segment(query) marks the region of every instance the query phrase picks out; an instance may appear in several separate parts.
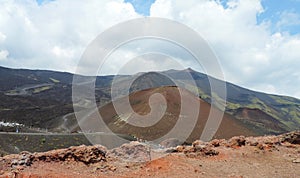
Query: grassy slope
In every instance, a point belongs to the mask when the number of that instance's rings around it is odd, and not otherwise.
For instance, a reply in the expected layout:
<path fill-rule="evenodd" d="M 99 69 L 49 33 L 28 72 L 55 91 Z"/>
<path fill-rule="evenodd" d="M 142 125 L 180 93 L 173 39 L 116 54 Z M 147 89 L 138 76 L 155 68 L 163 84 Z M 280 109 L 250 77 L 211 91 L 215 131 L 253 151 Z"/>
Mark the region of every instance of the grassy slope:
<path fill-rule="evenodd" d="M 284 96 L 273 95 L 252 91 L 235 85 L 230 83 L 226 83 L 227 92 L 226 107 L 226 111 L 230 114 L 237 116 L 238 119 L 245 121 L 245 118 L 236 115 L 238 111 L 241 109 L 250 109 L 254 111 L 258 111 L 256 115 L 258 117 L 256 122 L 248 123 L 250 127 L 258 127 L 258 129 L 266 130 L 260 133 L 266 134 L 281 133 L 285 131 L 291 131 L 300 129 L 300 100 L 295 98 Z M 169 76 L 178 81 L 182 88 L 183 87 L 194 93 L 199 95 L 199 97 L 208 102 L 212 101 L 211 100 L 210 85 L 209 79 L 217 83 L 217 86 L 223 82 L 211 77 L 209 78 L 205 75 L 192 70 L 187 71 L 175 72 L 167 73 Z M 265 125 L 260 125 L 264 118 L 264 115 L 267 115 L 273 118 L 280 125 L 280 129 L 269 129 L 269 125 L 265 123 Z M 192 83 L 184 77 L 188 71 L 196 82 L 196 86 L 192 85 Z M 221 105 L 225 104 L 216 93 L 211 93 L 219 103 Z"/>

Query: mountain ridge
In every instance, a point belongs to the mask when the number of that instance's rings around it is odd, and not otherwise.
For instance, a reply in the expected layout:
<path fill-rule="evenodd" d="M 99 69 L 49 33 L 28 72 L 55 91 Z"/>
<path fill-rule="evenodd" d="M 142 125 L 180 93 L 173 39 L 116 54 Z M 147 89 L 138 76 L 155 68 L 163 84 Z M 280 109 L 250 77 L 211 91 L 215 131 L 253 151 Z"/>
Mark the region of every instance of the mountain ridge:
<path fill-rule="evenodd" d="M 50 129 L 53 131 L 69 131 L 63 129 L 59 126 L 63 121 L 64 116 L 73 112 L 72 104 L 72 84 L 73 74 L 65 72 L 55 72 L 46 70 L 12 69 L 0 67 L 0 100 L 0 121 L 13 122 L 29 125 L 29 119 L 34 126 Z M 233 115 L 237 119 L 251 125 L 259 130 L 263 130 L 260 134 L 279 134 L 288 131 L 296 130 L 300 128 L 300 100 L 292 97 L 276 95 L 272 95 L 254 91 L 226 82 L 227 94 L 226 113 Z M 167 78 L 179 83 L 179 87 L 184 88 L 197 95 L 206 102 L 211 103 L 211 97 L 209 80 L 213 80 L 217 83 L 222 83 L 222 81 L 191 69 L 187 69 L 179 71 L 174 69 L 162 72 L 154 72 L 142 73 L 138 75 L 97 76 L 95 83 L 95 94 L 97 104 L 100 107 L 111 101 L 111 86 L 115 76 L 117 78 L 116 83 L 122 91 L 130 88 L 130 92 L 138 91 L 143 89 L 159 87 L 166 85 L 174 85 Z M 244 117 L 242 110 L 246 111 L 249 110 L 257 112 L 252 116 L 261 116 L 268 119 L 261 121 L 254 118 Z M 46 108 L 50 109 L 54 107 L 57 108 L 55 112 L 52 111 L 51 119 L 47 123 L 42 122 L 49 117 L 48 111 Z M 268 120 L 275 120 L 280 128 L 268 127 Z M 196 86 L 191 85 L 191 81 L 185 78 L 186 74 L 192 76 Z M 38 110 L 38 107 L 34 108 L 29 106 L 39 106 L 39 99 L 44 101 L 42 109 Z M 128 87 L 128 81 L 131 81 L 135 84 Z M 15 113 L 13 118 L 9 117 L 11 112 Z M 213 95 L 218 99 L 218 94 Z M 121 91 L 120 97 L 124 96 Z M 21 103 L 28 103 L 28 106 Z M 147 79 L 141 79 L 146 76 Z M 147 85 L 142 83 L 146 81 Z"/>
<path fill-rule="evenodd" d="M 60 71 L 44 69 L 37 69 L 17 68 L 12 68 L 1 66 L 0 65 L 0 70 L 2 73 L 2 70 L 9 70 L 27 72 L 36 72 L 41 73 L 62 74 L 71 75 L 71 76 L 75 75 L 75 73 L 64 71 Z M 260 91 L 254 89 L 250 89 L 245 86 L 241 86 L 237 84 L 232 83 L 234 82 L 224 81 L 227 83 L 242 89 L 250 91 L 257 93 L 270 95 L 282 97 L 286 97 L 295 99 L 300 100 L 300 98 L 298 98 L 294 96 L 282 94 L 277 94 L 268 92 Z M 185 68 L 187 69 L 180 70 L 172 69 L 164 71 L 158 71 L 140 72 L 141 73 L 147 73 L 151 72 L 158 73 L 162 72 L 163 73 L 174 72 L 187 71 L 199 73 L 205 75 L 207 75 L 206 74 L 199 72 L 191 68 Z M 120 74 L 116 75 L 112 74 L 104 75 L 83 75 L 79 74 L 79 76 L 88 77 L 97 77 L 102 78 L 100 77 L 108 78 L 112 78 L 116 76 L 130 76 L 135 75 L 140 73 L 137 73 L 135 74 L 130 75 L 126 74 Z M 211 78 L 222 81 L 222 80 L 216 78 L 212 76 L 208 76 Z M 70 83 L 72 83 L 72 79 L 71 82 L 67 82 Z"/>

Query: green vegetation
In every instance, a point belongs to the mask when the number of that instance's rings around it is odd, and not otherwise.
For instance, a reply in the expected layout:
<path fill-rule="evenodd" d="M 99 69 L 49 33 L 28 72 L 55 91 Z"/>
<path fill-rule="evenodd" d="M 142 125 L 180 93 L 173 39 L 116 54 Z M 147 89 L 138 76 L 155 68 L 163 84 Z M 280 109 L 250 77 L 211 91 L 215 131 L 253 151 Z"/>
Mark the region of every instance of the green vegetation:
<path fill-rule="evenodd" d="M 299 111 L 300 106 L 300 102 L 294 98 L 289 97 L 285 96 L 278 96 L 272 95 L 270 96 L 277 104 L 278 102 L 279 107 L 282 112 L 282 115 L 286 118 L 282 119 L 281 118 L 281 122 L 288 126 L 289 128 L 294 129 L 299 129 L 300 121 L 300 109 Z"/>
<path fill-rule="evenodd" d="M 195 94 L 196 94 L 201 98 L 205 100 L 205 99 L 209 99 L 211 97 L 208 95 L 200 88 L 187 83 L 184 83 L 185 89 L 186 89 Z"/>
<path fill-rule="evenodd" d="M 276 103 L 284 105 L 296 105 L 300 106 L 299 102 L 298 104 L 294 103 L 296 102 L 294 98 L 289 97 L 285 96 L 279 96 L 271 95 L 270 97 L 276 101 Z"/>
<path fill-rule="evenodd" d="M 253 97 L 248 103 L 241 104 L 239 103 L 235 103 L 227 101 L 226 109 L 229 110 L 235 110 L 241 108 L 257 109 L 262 111 L 269 115 L 281 123 L 285 125 L 286 129 L 291 130 L 299 129 L 300 121 L 300 113 L 298 109 L 297 111 L 297 105 L 294 100 L 293 98 L 287 97 L 271 96 L 271 98 L 275 100 L 275 102 L 272 107 L 268 105 L 257 97 Z M 276 107 L 276 103 L 281 106 Z M 256 123 L 252 123 L 252 125 L 256 125 Z"/>
<path fill-rule="evenodd" d="M 44 87 L 35 88 L 33 91 L 34 94 L 42 92 L 48 90 L 52 88 L 51 86 L 42 86 Z"/>
<path fill-rule="evenodd" d="M 60 83 L 60 81 L 53 78 L 49 78 L 52 82 L 56 83 Z"/>
<path fill-rule="evenodd" d="M 198 93 L 199 97 L 200 97 L 205 100 L 205 99 L 209 99 L 211 97 L 209 95 L 205 94 L 206 93 L 202 91 L 201 88 L 198 88 Z"/>
<path fill-rule="evenodd" d="M 217 108 L 222 109 L 224 107 L 226 107 L 226 102 L 215 93 L 213 91 L 212 96 L 212 98 L 214 98 L 216 102 L 215 105 Z"/>
<path fill-rule="evenodd" d="M 42 138 L 41 140 L 41 144 L 44 144 L 46 142 L 46 138 Z"/>
<path fill-rule="evenodd" d="M 7 108 L 0 108 L 0 111 L 9 111 L 13 109 Z"/>
<path fill-rule="evenodd" d="M 251 103 L 247 105 L 248 108 L 259 109 L 265 110 L 265 111 L 269 112 L 270 110 L 266 104 L 262 101 L 255 97 L 253 97 L 250 102 Z"/>
<path fill-rule="evenodd" d="M 18 91 L 16 90 L 10 90 L 5 93 L 7 95 L 14 95 L 18 94 Z"/>
<path fill-rule="evenodd" d="M 289 113 L 289 109 L 287 108 L 281 108 L 281 110 L 282 110 L 284 114 L 288 114 Z"/>
<path fill-rule="evenodd" d="M 64 134 L 53 134 L 46 135 L 40 134 L 42 135 L 36 134 L 7 134 L 3 133 L 1 134 L 0 135 L 0 154 L 3 153 L 17 153 L 21 151 L 40 152 L 52 150 L 52 149 L 65 148 L 72 146 L 78 146 L 83 144 L 88 145 L 90 145 L 90 143 L 87 139 L 83 134 L 68 134 L 70 135 Z M 13 147 L 12 148 L 12 144 L 6 144 L 8 143 L 13 143 Z M 19 149 L 14 149 L 17 148 Z"/>
<path fill-rule="evenodd" d="M 228 109 L 234 110 L 237 109 L 241 107 L 241 105 L 236 103 L 232 103 L 228 101 L 227 100 L 226 107 Z"/>

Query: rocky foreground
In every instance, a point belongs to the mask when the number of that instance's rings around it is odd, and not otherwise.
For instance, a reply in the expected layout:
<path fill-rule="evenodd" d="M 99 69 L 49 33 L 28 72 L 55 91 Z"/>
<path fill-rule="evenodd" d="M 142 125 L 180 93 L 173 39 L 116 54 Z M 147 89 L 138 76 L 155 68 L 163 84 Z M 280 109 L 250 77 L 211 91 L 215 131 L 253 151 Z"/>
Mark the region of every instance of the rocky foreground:
<path fill-rule="evenodd" d="M 66 149 L 55 150 L 43 153 L 36 153 L 22 152 L 19 154 L 0 157 L 0 177 L 28 177 L 32 178 L 39 177 L 182 177 L 284 177 L 300 177 L 300 131 L 276 136 L 252 137 L 237 136 L 227 140 L 213 140 L 209 142 L 196 141 L 191 145 L 177 145 L 177 139 L 170 139 L 163 142 L 159 146 L 138 142 L 132 142 L 110 150 L 100 145 L 71 147 Z"/>

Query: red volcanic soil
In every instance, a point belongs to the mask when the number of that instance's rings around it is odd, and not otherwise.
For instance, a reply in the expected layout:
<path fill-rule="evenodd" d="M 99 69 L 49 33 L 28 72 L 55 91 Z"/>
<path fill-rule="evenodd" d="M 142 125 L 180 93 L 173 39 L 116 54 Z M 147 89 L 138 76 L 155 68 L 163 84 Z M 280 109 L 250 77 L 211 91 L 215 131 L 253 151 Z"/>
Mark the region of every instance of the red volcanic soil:
<path fill-rule="evenodd" d="M 100 112 L 106 124 L 112 131 L 116 133 L 133 135 L 138 138 L 150 141 L 160 138 L 169 132 L 176 124 L 180 117 L 183 121 L 182 123 L 177 131 L 179 135 L 186 132 L 187 130 L 191 133 L 186 136 L 184 141 L 190 143 L 195 140 L 199 139 L 212 109 L 214 113 L 213 119 L 222 114 L 220 110 L 210 105 L 210 104 L 199 98 L 187 90 L 176 87 L 161 87 L 159 88 L 154 88 L 135 92 L 129 95 L 130 104 L 133 110 L 138 114 L 133 114 L 127 109 L 122 108 L 121 114 L 118 115 L 115 108 L 119 106 L 127 106 L 126 99 L 128 98 L 121 98 L 115 101 L 119 105 L 117 106 L 112 103 L 106 105 L 99 109 Z M 242 122 L 230 115 L 225 113 L 219 128 L 213 138 L 229 138 L 236 135 L 254 136 L 258 134 L 245 127 Z M 158 118 L 162 118 L 154 124 L 146 127 L 133 126 L 130 122 L 131 121 L 143 123 L 147 120 L 156 119 Z M 160 111 L 162 107 L 166 107 L 166 112 L 161 116 L 155 111 Z M 164 100 L 158 97 L 151 97 L 158 94 L 162 95 L 167 104 L 163 106 Z M 195 121 L 191 129 L 188 125 Z M 94 115 L 93 114 L 89 120 L 93 120 Z M 149 117 L 142 117 L 148 114 L 149 114 Z M 121 119 L 125 117 L 127 121 Z M 89 124 L 92 126 L 98 124 Z M 151 109 L 149 104 L 149 102 L 151 105 Z"/>
<path fill-rule="evenodd" d="M 9 177 L 39 178 L 46 177 L 109 177 L 121 177 L 125 178 L 134 177 L 232 177 L 299 177 L 300 173 L 300 132 L 294 132 L 278 136 L 252 137 L 237 136 L 227 140 L 215 140 L 208 142 L 196 141 L 191 145 L 179 146 L 158 151 L 163 156 L 156 159 L 148 159 L 147 154 L 148 149 L 146 144 L 137 142 L 132 142 L 121 147 L 109 150 L 102 146 L 86 146 L 72 147 L 65 149 L 51 151 L 43 153 L 32 153 L 24 152 L 17 155 L 10 155 L 0 158 L 0 178 Z"/>
<path fill-rule="evenodd" d="M 284 126 L 282 123 L 271 116 L 262 111 L 258 109 L 242 108 L 240 108 L 236 110 L 234 115 L 237 117 L 242 119 L 247 122 L 251 122 L 262 125 L 263 126 L 268 126 L 266 127 L 270 130 L 279 131 L 282 133 L 284 133 Z"/>

